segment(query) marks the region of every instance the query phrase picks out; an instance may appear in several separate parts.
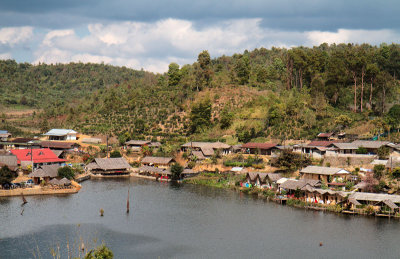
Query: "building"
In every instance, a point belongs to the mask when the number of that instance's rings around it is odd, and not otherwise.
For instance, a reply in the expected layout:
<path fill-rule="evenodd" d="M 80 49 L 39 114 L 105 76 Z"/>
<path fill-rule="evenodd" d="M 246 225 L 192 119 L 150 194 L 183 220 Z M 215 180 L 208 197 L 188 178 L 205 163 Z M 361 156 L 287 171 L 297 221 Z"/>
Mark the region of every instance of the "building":
<path fill-rule="evenodd" d="M 94 175 L 110 176 L 113 175 L 129 175 L 132 167 L 129 164 L 125 159 L 125 158 L 120 157 L 118 158 L 95 158 L 95 160 L 87 165 L 86 168 L 89 171 Z"/>
<path fill-rule="evenodd" d="M 7 132 L 9 131 L 4 130 L 0 130 L 0 142 L 7 142 L 10 137 L 12 136 L 11 133 Z"/>
<path fill-rule="evenodd" d="M 167 168 L 171 166 L 171 164 L 175 162 L 175 160 L 171 157 L 156 157 L 146 156 L 148 157 L 144 157 L 141 162 L 142 166 L 150 166 L 163 168 Z"/>
<path fill-rule="evenodd" d="M 51 130 L 44 134 L 43 135 L 48 137 L 49 140 L 63 140 L 61 141 L 68 140 L 77 140 L 77 132 L 71 129 L 51 129 Z"/>
<path fill-rule="evenodd" d="M 350 172 L 347 171 L 341 168 L 328 167 L 316 166 L 307 166 L 307 167 L 301 170 L 300 173 L 301 178 L 305 179 L 309 179 L 322 181 L 328 184 L 328 185 L 333 183 L 333 185 L 341 183 L 345 186 L 345 182 L 350 175 Z"/>
<path fill-rule="evenodd" d="M 270 155 L 272 154 L 272 150 L 276 148 L 277 144 L 273 143 L 251 143 L 251 142 L 242 145 L 242 151 L 243 153 L 252 154 L 266 155 Z"/>
<path fill-rule="evenodd" d="M 57 164 L 53 164 L 51 165 L 42 165 L 37 168 L 31 173 L 27 176 L 31 178 L 32 178 L 35 184 L 39 184 L 42 182 L 40 181 L 45 181 L 47 184 L 51 180 L 58 177 L 58 170 L 60 167 L 61 166 Z"/>
<path fill-rule="evenodd" d="M 352 144 L 357 147 L 357 149 L 361 147 L 365 148 L 369 154 L 377 154 L 377 150 L 383 146 L 389 146 L 394 144 L 387 141 L 372 141 L 360 140 L 357 140 L 352 142 Z"/>
<path fill-rule="evenodd" d="M 320 133 L 317 135 L 317 139 L 321 141 L 329 141 L 333 139 L 334 135 L 335 134 L 331 132 L 329 133 Z"/>
<path fill-rule="evenodd" d="M 323 158 L 323 157 L 327 152 L 335 150 L 333 149 L 335 141 L 311 141 L 311 142 L 305 145 L 299 145 L 295 148 L 298 149 L 298 147 L 301 151 L 301 153 L 305 154 L 314 158 Z"/>
<path fill-rule="evenodd" d="M 24 169 L 28 168 L 26 167 L 33 164 L 33 168 L 37 168 L 43 165 L 50 165 L 54 164 L 59 165 L 65 164 L 66 160 L 58 158 L 56 154 L 51 150 L 48 148 L 44 148 L 46 149 L 14 149 L 9 151 L 16 156 L 18 161 L 18 165 L 19 165 Z"/>
<path fill-rule="evenodd" d="M 0 154 L 0 168 L 4 166 L 7 166 L 10 170 L 15 172 L 16 171 L 18 170 L 18 161 L 16 156 L 11 153 L 3 153 L 5 154 Z"/>
<path fill-rule="evenodd" d="M 8 150 L 9 149 L 25 149 L 29 148 L 30 150 L 31 146 L 33 148 L 40 148 L 40 145 L 38 144 L 38 140 L 34 138 L 15 138 L 11 140 L 13 141 L 9 141 L 6 146 Z"/>
<path fill-rule="evenodd" d="M 352 143 L 335 143 L 332 145 L 336 148 L 335 153 L 340 154 L 356 154 L 356 152 L 358 148 L 358 146 Z"/>
<path fill-rule="evenodd" d="M 67 151 L 79 151 L 80 145 L 80 144 L 73 142 L 66 142 L 48 141 L 41 141 L 41 142 L 37 144 L 42 148 L 48 148 L 52 150 Z"/>
<path fill-rule="evenodd" d="M 154 142 L 143 140 L 131 140 L 126 142 L 125 143 L 125 147 L 133 151 L 140 152 L 141 150 L 144 146 L 148 146 L 150 148 L 157 148 L 161 147 L 161 143 L 159 142 Z"/>
<path fill-rule="evenodd" d="M 190 152 L 194 155 L 200 159 L 204 158 L 204 159 L 212 156 L 217 153 L 215 152 L 220 152 L 221 155 L 226 155 L 231 153 L 232 152 L 231 147 L 230 145 L 220 142 L 190 142 L 183 144 L 181 147 L 181 151 L 186 152 Z"/>

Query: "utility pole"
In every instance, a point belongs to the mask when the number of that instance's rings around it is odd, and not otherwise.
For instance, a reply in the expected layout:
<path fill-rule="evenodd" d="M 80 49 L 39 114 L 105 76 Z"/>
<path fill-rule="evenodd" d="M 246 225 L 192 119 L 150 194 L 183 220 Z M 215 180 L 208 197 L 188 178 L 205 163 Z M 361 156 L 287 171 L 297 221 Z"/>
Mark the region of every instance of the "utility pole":
<path fill-rule="evenodd" d="M 31 152 L 31 168 L 32 166 L 31 170 L 32 174 L 34 170 L 33 156 L 33 152 L 32 143 L 30 144 L 31 150 L 30 154 Z"/>
<path fill-rule="evenodd" d="M 109 151 L 108 140 L 108 135 L 106 135 L 106 158 L 110 157 L 109 156 L 109 153 L 108 155 Z"/>

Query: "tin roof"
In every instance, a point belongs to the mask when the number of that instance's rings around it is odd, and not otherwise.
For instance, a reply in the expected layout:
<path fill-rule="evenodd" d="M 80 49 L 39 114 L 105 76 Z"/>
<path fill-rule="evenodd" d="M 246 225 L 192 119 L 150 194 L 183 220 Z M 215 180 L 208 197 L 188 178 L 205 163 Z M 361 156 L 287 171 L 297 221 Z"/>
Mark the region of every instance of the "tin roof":
<path fill-rule="evenodd" d="M 49 136 L 64 136 L 70 134 L 77 134 L 77 132 L 71 129 L 51 129 L 51 130 L 44 134 L 42 135 Z"/>

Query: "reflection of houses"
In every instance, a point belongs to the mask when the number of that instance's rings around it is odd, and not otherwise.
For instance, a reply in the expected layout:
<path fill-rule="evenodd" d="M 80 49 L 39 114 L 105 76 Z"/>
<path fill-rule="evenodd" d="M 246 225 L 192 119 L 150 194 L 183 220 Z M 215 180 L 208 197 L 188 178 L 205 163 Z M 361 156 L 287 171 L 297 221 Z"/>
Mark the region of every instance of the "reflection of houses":
<path fill-rule="evenodd" d="M 270 155 L 272 154 L 272 150 L 278 145 L 274 143 L 247 143 L 242 145 L 242 151 L 243 153 L 252 154 L 266 155 Z"/>
<path fill-rule="evenodd" d="M 71 129 L 51 129 L 51 130 L 44 134 L 43 135 L 48 137 L 49 140 L 76 140 L 77 138 L 77 132 Z"/>
<path fill-rule="evenodd" d="M 132 151 L 140 152 L 141 150 L 144 146 L 148 146 L 150 148 L 157 148 L 161 147 L 161 143 L 159 142 L 154 142 L 143 140 L 132 140 L 125 142 L 125 144 L 126 148 L 131 150 Z"/>
<path fill-rule="evenodd" d="M 142 159 L 141 164 L 147 166 L 151 166 L 167 168 L 171 166 L 171 164 L 175 162 L 175 160 L 171 157 L 153 157 L 147 156 Z"/>
<path fill-rule="evenodd" d="M 105 176 L 118 175 L 129 175 L 131 167 L 125 159 L 125 158 L 120 157 L 118 158 L 95 158 L 95 160 L 87 165 L 86 168 L 87 169 L 94 175 L 101 175 Z"/>
<path fill-rule="evenodd" d="M 199 159 L 205 159 L 205 158 L 213 156 L 217 151 L 219 151 L 221 155 L 226 155 L 230 153 L 231 153 L 231 146 L 227 144 L 220 142 L 189 142 L 181 146 L 181 151 L 185 152 L 189 152 L 189 151 Z"/>
<path fill-rule="evenodd" d="M 60 167 L 60 165 L 56 164 L 52 164 L 54 165 L 43 165 L 34 170 L 33 172 L 28 175 L 28 176 L 32 178 L 35 184 L 39 184 L 43 179 L 47 184 L 51 179 L 58 177 L 58 170 Z"/>
<path fill-rule="evenodd" d="M 58 158 L 56 154 L 51 150 L 47 148 L 43 149 L 17 149 L 11 150 L 11 153 L 15 155 L 16 156 L 18 160 L 18 164 L 22 166 L 23 169 L 26 169 L 27 166 L 32 164 L 33 163 L 34 168 L 36 168 L 43 165 L 49 165 L 53 164 L 60 165 L 66 161 L 66 160 Z"/>

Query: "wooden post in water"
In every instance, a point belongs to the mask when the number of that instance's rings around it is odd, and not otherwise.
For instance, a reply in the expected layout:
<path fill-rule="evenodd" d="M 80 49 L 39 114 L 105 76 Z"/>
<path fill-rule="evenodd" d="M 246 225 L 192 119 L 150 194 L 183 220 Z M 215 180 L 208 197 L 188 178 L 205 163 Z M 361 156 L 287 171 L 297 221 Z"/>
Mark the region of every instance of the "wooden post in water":
<path fill-rule="evenodd" d="M 128 188 L 128 192 L 127 203 L 127 208 L 126 213 L 130 214 L 129 213 L 129 190 Z"/>

